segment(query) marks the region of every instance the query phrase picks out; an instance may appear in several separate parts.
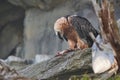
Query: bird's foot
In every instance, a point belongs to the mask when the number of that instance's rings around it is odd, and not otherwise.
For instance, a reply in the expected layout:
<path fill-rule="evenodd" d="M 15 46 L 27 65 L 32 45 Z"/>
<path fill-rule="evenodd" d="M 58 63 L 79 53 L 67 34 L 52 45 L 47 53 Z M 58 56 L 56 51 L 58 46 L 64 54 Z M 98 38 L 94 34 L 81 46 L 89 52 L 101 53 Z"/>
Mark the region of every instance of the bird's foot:
<path fill-rule="evenodd" d="M 67 53 L 74 51 L 73 49 L 67 49 L 65 50 L 64 50 L 60 52 L 58 52 L 55 56 L 55 57 L 60 56 L 62 56 Z"/>
<path fill-rule="evenodd" d="M 80 48 L 75 48 L 74 51 L 81 50 Z"/>
<path fill-rule="evenodd" d="M 76 49 L 68 49 L 58 52 L 55 56 L 55 57 L 59 56 L 63 56 L 63 55 L 73 51 L 82 50 L 78 48 L 74 48 Z"/>

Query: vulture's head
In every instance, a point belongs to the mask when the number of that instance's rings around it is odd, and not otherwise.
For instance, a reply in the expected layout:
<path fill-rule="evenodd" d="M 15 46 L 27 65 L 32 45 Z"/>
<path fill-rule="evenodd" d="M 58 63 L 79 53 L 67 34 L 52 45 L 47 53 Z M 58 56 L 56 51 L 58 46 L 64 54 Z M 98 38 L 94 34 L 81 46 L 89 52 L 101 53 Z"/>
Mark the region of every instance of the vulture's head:
<path fill-rule="evenodd" d="M 54 30 L 57 36 L 62 40 L 66 39 L 64 40 L 68 39 L 66 38 L 64 32 L 65 34 L 65 30 L 69 27 L 68 24 L 68 23 L 65 17 L 62 17 L 57 20 L 56 21 L 54 24 Z"/>

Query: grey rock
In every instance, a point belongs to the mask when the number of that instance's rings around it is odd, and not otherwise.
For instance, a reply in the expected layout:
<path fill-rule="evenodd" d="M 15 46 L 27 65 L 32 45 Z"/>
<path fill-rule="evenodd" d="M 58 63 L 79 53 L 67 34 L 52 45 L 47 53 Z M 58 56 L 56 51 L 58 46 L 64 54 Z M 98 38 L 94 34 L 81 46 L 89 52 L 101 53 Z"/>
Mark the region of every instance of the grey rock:
<path fill-rule="evenodd" d="M 4 0 L 5 1 L 1 1 L 0 6 L 0 58 L 5 58 L 11 54 L 13 50 L 13 54 L 14 52 L 14 50 L 19 43 L 22 42 L 23 34 L 22 36 L 23 30 L 23 26 L 24 10 L 22 8 L 15 6 L 12 5 Z"/>
<path fill-rule="evenodd" d="M 35 8 L 39 8 L 39 9 L 47 11 L 52 9 L 58 5 L 66 1 L 67 0 L 8 0 L 9 2 L 15 5 L 18 5 L 26 9 L 27 8 L 32 8 L 30 7 Z"/>

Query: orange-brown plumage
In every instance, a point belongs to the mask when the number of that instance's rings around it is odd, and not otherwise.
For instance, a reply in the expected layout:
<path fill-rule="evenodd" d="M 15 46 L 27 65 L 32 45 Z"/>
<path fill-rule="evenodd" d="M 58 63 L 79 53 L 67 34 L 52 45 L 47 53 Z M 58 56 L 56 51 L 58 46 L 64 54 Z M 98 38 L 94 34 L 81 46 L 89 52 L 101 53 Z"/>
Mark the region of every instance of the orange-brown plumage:
<path fill-rule="evenodd" d="M 72 15 L 71 16 L 63 17 L 59 18 L 55 23 L 54 25 L 54 29 L 59 38 L 63 40 L 64 38 L 67 42 L 68 41 L 69 46 L 69 50 L 83 49 L 86 48 L 90 47 L 93 42 L 92 39 L 89 43 L 89 40 L 87 39 L 91 39 L 89 36 L 89 32 L 93 32 L 96 37 L 98 33 L 97 32 L 88 21 L 84 18 Z"/>

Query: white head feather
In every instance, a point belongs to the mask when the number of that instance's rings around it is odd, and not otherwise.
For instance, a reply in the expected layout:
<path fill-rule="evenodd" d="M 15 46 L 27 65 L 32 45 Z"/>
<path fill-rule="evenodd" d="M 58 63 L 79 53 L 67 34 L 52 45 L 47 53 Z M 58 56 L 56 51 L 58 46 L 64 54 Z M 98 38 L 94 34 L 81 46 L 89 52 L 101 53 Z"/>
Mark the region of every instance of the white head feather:
<path fill-rule="evenodd" d="M 61 33 L 61 37 L 64 33 L 62 29 L 65 27 L 61 24 L 66 23 L 66 18 L 64 17 L 60 17 L 62 18 L 57 19 L 55 23 L 54 24 L 54 30 L 57 36 L 59 31 Z"/>

